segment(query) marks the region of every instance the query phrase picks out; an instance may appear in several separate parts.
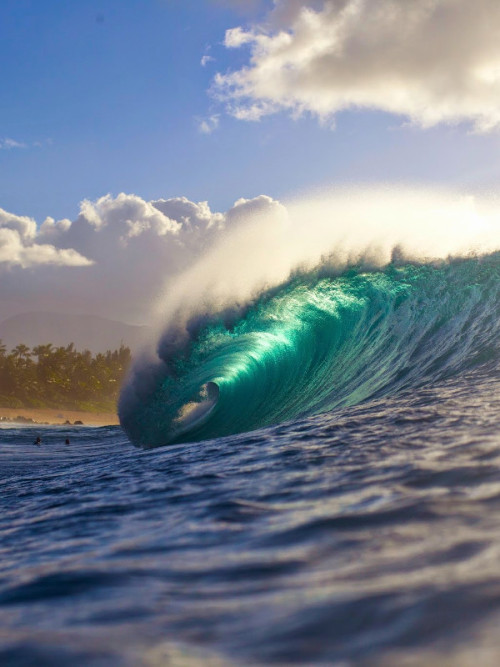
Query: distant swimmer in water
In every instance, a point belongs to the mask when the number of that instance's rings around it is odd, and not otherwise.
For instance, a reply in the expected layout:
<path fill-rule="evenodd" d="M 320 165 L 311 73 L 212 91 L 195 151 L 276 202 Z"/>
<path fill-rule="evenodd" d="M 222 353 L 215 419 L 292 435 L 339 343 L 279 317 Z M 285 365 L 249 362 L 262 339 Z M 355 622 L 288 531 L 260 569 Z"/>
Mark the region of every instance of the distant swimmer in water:
<path fill-rule="evenodd" d="M 66 438 L 65 443 L 67 445 L 71 444 L 70 443 L 70 442 L 69 438 Z"/>
<path fill-rule="evenodd" d="M 33 444 L 37 446 L 41 446 L 41 439 L 38 435 L 37 438 L 35 440 Z"/>

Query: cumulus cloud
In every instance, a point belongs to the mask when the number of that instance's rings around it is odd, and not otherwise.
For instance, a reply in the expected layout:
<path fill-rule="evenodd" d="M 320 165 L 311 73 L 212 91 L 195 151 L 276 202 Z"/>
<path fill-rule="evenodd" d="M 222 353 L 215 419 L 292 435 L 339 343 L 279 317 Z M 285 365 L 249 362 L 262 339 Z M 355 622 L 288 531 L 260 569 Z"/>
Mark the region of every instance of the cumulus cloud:
<path fill-rule="evenodd" d="M 0 268 L 11 270 L 15 265 L 24 269 L 47 264 L 61 266 L 84 266 L 91 265 L 91 261 L 73 249 L 60 249 L 48 243 L 39 242 L 41 237 L 37 235 L 37 226 L 34 220 L 25 216 L 18 216 L 0 209 Z"/>
<path fill-rule="evenodd" d="M 182 272 L 207 250 L 226 229 L 241 226 L 248 217 L 272 215 L 277 203 L 267 197 L 259 197 L 253 200 L 240 199 L 227 213 L 212 212 L 207 202 L 193 202 L 184 197 L 147 201 L 135 195 L 122 193 L 115 197 L 107 195 L 95 201 L 86 200 L 81 203 L 79 216 L 75 220 L 47 218 L 38 228 L 33 218 L 11 214 L 0 209 L 0 311 L 3 317 L 32 310 L 83 312 L 130 322 L 149 322 L 152 305 L 170 278 Z"/>
<path fill-rule="evenodd" d="M 441 123 L 470 122 L 477 131 L 488 131 L 500 126 L 500 41 L 497 36 L 500 23 L 500 3 L 496 0 L 365 0 L 275 0 L 273 9 L 262 23 L 247 29 L 236 27 L 226 32 L 225 43 L 227 48 L 250 48 L 250 59 L 248 65 L 236 71 L 216 75 L 212 92 L 227 104 L 228 111 L 238 118 L 251 121 L 284 109 L 297 114 L 310 112 L 325 120 L 343 109 L 377 109 L 406 117 L 425 128 Z"/>

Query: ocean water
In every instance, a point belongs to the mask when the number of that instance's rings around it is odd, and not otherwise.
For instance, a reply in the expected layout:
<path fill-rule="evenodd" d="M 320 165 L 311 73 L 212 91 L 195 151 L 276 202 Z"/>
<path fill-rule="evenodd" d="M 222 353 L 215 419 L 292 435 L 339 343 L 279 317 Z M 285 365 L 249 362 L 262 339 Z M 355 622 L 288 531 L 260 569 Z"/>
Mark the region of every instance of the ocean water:
<path fill-rule="evenodd" d="M 137 366 L 120 400 L 121 428 L 56 427 L 0 429 L 0 665 L 497 665 L 500 659 L 500 400 L 499 384 L 500 262 L 498 254 L 429 266 L 407 265 L 373 272 L 351 271 L 337 276 L 324 272 L 298 276 L 239 310 L 193 318 L 179 331 L 167 331 L 160 346 L 160 361 Z M 32 444 L 38 434 L 43 438 L 40 449 Z"/>

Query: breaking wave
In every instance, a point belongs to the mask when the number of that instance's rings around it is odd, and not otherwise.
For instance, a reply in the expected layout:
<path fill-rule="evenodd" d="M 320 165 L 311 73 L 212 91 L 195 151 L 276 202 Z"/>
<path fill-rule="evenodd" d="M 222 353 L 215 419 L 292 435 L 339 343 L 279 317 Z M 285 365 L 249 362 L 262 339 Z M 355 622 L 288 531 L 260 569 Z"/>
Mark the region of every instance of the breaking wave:
<path fill-rule="evenodd" d="M 178 327 L 170 327 L 159 345 L 159 358 L 153 362 L 137 364 L 121 394 L 119 409 L 121 424 L 134 444 L 146 447 L 225 436 L 360 403 L 450 376 L 482 363 L 497 361 L 500 329 L 500 252 L 487 255 L 429 264 L 391 264 L 380 270 L 347 269 L 338 276 L 325 267 L 298 274 L 282 285 L 266 291 L 243 308 L 206 315 L 203 309 Z"/>

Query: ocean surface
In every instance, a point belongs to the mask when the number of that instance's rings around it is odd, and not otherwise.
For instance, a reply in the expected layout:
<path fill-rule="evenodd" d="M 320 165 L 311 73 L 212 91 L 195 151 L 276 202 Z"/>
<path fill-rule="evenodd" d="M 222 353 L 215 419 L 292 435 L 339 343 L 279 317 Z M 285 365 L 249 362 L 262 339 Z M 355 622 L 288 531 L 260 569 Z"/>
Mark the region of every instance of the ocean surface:
<path fill-rule="evenodd" d="M 500 658 L 500 260 L 498 254 L 429 266 L 392 266 L 382 271 L 302 274 L 239 310 L 190 319 L 180 332 L 167 331 L 160 344 L 160 360 L 137 366 L 120 400 L 121 427 L 1 427 L 0 432 L 0 662 L 1 666 L 115 665 L 208 666 L 307 665 L 498 665 Z M 40 434 L 42 447 L 32 445 Z"/>

